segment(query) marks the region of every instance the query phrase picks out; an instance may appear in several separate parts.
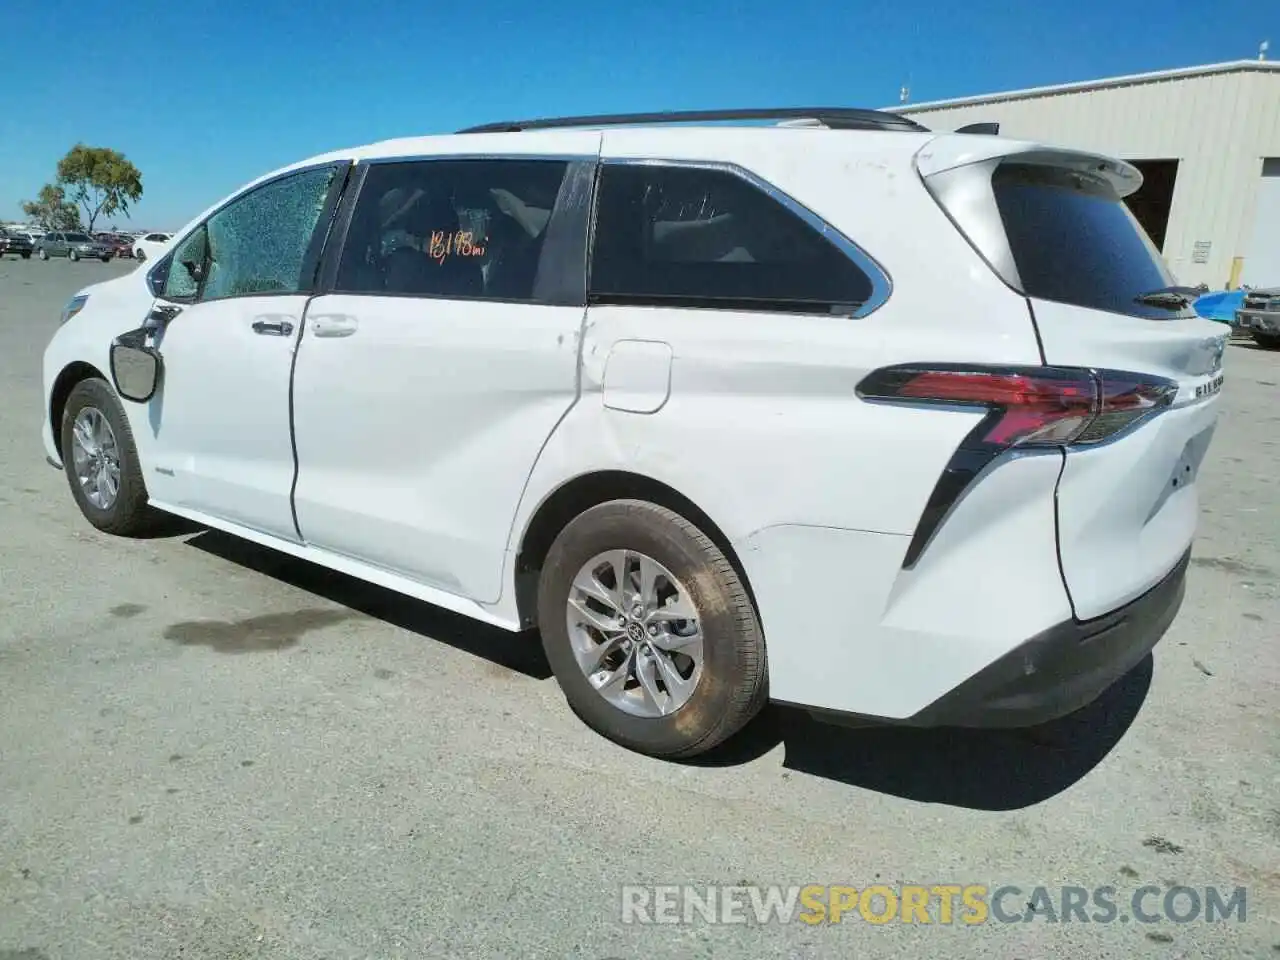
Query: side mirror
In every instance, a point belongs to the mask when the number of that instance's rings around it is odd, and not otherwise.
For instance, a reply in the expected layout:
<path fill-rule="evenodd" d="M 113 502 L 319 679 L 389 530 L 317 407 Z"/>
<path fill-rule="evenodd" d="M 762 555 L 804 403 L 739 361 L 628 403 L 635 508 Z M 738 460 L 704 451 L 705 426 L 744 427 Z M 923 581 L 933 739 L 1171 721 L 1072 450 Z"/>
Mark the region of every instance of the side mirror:
<path fill-rule="evenodd" d="M 162 379 L 163 363 L 160 354 L 152 347 L 145 345 L 146 331 L 140 329 L 118 337 L 112 344 L 110 351 L 110 363 L 112 379 L 119 395 L 132 402 L 144 403 L 150 400 L 156 392 Z"/>

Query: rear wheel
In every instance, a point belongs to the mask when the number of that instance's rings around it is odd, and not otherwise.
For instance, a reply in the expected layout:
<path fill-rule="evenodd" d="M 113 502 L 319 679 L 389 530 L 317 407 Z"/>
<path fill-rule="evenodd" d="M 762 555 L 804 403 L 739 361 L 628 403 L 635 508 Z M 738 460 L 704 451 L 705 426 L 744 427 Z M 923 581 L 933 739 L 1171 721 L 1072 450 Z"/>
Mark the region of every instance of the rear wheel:
<path fill-rule="evenodd" d="M 703 753 L 737 732 L 758 712 L 768 698 L 764 640 L 757 616 L 740 577 L 722 551 L 696 526 L 671 510 L 640 500 L 616 500 L 591 508 L 569 523 L 554 541 L 541 573 L 538 598 L 539 625 L 546 654 L 563 693 L 575 712 L 598 733 L 628 748 L 659 757 L 678 758 Z"/>
<path fill-rule="evenodd" d="M 78 262 L 80 258 L 79 253 L 75 250 L 71 250 L 68 255 L 70 260 L 74 262 Z"/>
<path fill-rule="evenodd" d="M 1280 334 L 1273 334 L 1254 331 L 1252 334 L 1253 339 L 1258 345 L 1268 349 L 1280 349 Z"/>
<path fill-rule="evenodd" d="M 147 259 L 144 251 L 140 248 L 135 251 L 135 256 L 137 260 L 142 261 Z"/>
<path fill-rule="evenodd" d="M 31 257 L 31 253 L 29 252 L 25 252 L 21 254 L 23 260 L 30 259 Z"/>
<path fill-rule="evenodd" d="M 61 421 L 61 446 L 64 468 L 74 499 L 88 521 L 99 530 L 116 535 L 133 536 L 145 533 L 154 527 L 160 515 L 148 505 L 148 497 L 130 427 L 119 401 L 105 380 L 94 378 L 82 381 L 73 388 L 65 405 Z"/>
<path fill-rule="evenodd" d="M 45 261 L 49 260 L 48 252 L 43 248 L 38 249 L 38 256 L 40 260 Z"/>

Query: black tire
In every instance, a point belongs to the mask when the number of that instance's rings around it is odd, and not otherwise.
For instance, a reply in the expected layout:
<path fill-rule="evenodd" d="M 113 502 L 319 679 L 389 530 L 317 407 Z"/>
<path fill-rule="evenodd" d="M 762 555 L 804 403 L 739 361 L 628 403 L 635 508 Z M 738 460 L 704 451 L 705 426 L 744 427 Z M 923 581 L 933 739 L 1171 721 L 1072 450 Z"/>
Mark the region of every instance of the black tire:
<path fill-rule="evenodd" d="M 60 425 L 61 445 L 65 472 L 74 499 L 87 520 L 96 528 L 107 533 L 122 536 L 140 536 L 153 530 L 163 515 L 149 506 L 147 492 L 130 426 L 118 399 L 107 381 L 97 378 L 80 381 L 72 390 L 65 405 Z M 73 455 L 73 429 L 76 418 L 83 409 L 92 407 L 102 413 L 114 434 L 120 467 L 120 481 L 117 496 L 107 509 L 100 508 L 89 501 L 76 476 Z"/>
<path fill-rule="evenodd" d="M 143 261 L 147 259 L 146 255 L 144 251 L 139 249 L 135 251 L 135 257 L 139 262 Z"/>
<path fill-rule="evenodd" d="M 21 254 L 22 258 L 22 259 L 26 260 L 31 258 L 31 253 L 29 252 L 25 252 Z"/>
<path fill-rule="evenodd" d="M 694 524 L 670 510 L 642 500 L 614 500 L 589 509 L 567 524 L 553 543 L 540 576 L 538 595 L 539 626 L 546 655 L 566 700 L 583 721 L 606 738 L 641 753 L 672 759 L 688 757 L 707 751 L 739 731 L 767 702 L 767 668 L 764 639 L 756 612 L 739 575 L 722 551 Z M 626 713 L 600 695 L 579 666 L 572 649 L 566 613 L 572 583 L 581 568 L 595 555 L 614 549 L 628 549 L 645 554 L 662 565 L 685 586 L 698 613 L 703 639 L 703 674 L 688 701 L 667 716 L 648 718 Z"/>
<path fill-rule="evenodd" d="M 71 250 L 68 255 L 69 259 L 73 262 L 79 262 L 80 257 L 77 251 Z"/>
<path fill-rule="evenodd" d="M 1280 335 L 1255 331 L 1251 333 L 1254 341 L 1260 346 L 1266 349 L 1280 349 Z"/>
<path fill-rule="evenodd" d="M 100 260 L 105 263 L 109 262 L 111 258 L 110 255 L 101 255 Z"/>

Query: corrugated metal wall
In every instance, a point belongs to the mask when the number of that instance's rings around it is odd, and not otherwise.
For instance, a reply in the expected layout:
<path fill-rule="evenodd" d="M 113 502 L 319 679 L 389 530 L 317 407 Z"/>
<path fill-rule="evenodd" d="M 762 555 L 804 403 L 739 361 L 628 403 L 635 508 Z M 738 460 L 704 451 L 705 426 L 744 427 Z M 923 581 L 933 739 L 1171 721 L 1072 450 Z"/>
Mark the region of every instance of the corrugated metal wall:
<path fill-rule="evenodd" d="M 938 131 L 980 121 L 999 121 L 1002 135 L 1091 150 L 1130 159 L 1175 159 L 1180 160 L 1164 250 L 1165 257 L 1181 282 L 1223 287 L 1230 277 L 1233 257 L 1243 256 L 1252 230 L 1257 190 L 1265 157 L 1280 157 L 1280 71 L 1237 70 L 1232 72 L 1163 79 L 1084 91 L 1036 94 L 1017 99 L 947 107 L 897 110 Z M 1207 264 L 1192 262 L 1196 242 L 1210 242 Z"/>

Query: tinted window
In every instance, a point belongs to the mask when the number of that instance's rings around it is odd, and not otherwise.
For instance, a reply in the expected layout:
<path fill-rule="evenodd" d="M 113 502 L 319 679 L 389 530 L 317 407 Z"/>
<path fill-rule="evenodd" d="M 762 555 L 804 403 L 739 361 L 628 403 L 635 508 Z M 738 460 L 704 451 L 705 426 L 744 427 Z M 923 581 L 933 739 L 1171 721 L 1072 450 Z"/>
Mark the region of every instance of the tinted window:
<path fill-rule="evenodd" d="M 203 300 L 258 293 L 295 293 L 311 289 L 315 264 L 313 241 L 317 225 L 338 167 L 325 167 L 301 172 L 271 182 L 237 199 L 213 215 L 203 227 L 207 277 L 200 295 Z M 182 272 L 177 266 L 185 257 L 179 253 L 169 274 L 174 279 Z"/>
<path fill-rule="evenodd" d="M 591 295 L 600 299 L 679 303 L 685 305 L 816 312 L 845 311 L 870 299 L 872 280 L 843 252 L 782 203 L 742 177 L 729 172 L 666 165 L 626 164 L 603 167 L 590 282 Z"/>
<path fill-rule="evenodd" d="M 90 238 L 86 234 L 80 233 L 68 233 L 62 235 L 62 239 L 71 242 L 81 243 L 90 242 Z"/>
<path fill-rule="evenodd" d="M 375 164 L 369 169 L 352 219 L 334 285 L 339 292 L 454 298 L 481 298 L 532 302 L 541 300 L 539 281 L 552 218 L 568 167 L 566 161 L 512 160 L 444 160 Z"/>
<path fill-rule="evenodd" d="M 1170 317 L 1170 310 L 1136 303 L 1136 296 L 1174 284 L 1163 260 L 1119 196 L 1106 182 L 1069 171 L 1030 164 L 1006 163 L 997 168 L 992 180 L 995 196 L 1024 292 L 1033 297 L 1137 316 Z"/>

